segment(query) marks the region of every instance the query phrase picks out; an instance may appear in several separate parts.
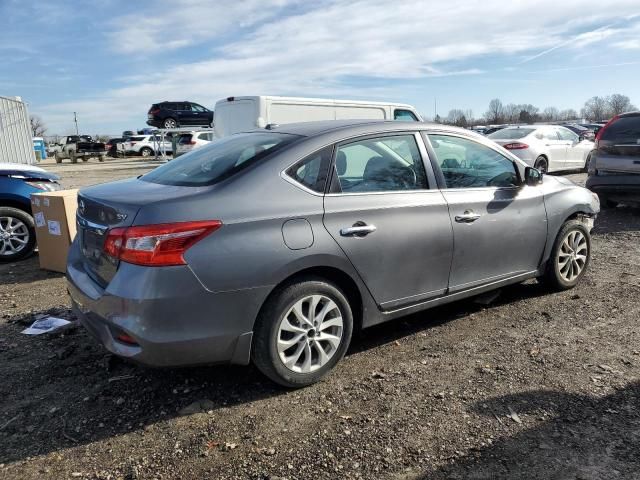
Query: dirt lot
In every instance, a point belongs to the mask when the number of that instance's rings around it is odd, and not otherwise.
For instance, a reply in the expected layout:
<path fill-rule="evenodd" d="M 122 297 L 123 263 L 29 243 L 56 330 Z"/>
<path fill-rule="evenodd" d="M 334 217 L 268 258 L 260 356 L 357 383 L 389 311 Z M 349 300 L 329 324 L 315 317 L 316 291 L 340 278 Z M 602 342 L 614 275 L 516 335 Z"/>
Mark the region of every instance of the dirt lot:
<path fill-rule="evenodd" d="M 595 226 L 592 265 L 584 281 L 571 292 L 548 294 L 535 281 L 508 288 L 488 307 L 468 300 L 367 330 L 355 339 L 348 355 L 324 382 L 299 391 L 282 390 L 260 376 L 253 367 L 218 367 L 151 371 L 124 363 L 107 354 L 79 327 L 59 334 L 30 337 L 18 333 L 39 314 L 48 312 L 71 319 L 63 276 L 38 270 L 37 258 L 0 267 L 0 477 L 4 479 L 61 478 L 333 479 L 337 478 L 390 479 L 629 479 L 640 478 L 640 211 L 621 207 L 601 214 Z M 153 162 L 115 161 L 106 165 L 54 165 L 68 187 L 136 175 L 153 167 Z"/>

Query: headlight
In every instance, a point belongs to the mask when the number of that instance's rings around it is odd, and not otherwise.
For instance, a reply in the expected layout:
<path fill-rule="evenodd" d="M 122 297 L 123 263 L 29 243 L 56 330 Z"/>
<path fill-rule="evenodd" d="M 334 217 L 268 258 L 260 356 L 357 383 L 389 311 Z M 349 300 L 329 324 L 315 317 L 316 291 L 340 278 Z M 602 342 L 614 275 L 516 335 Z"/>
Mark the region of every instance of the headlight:
<path fill-rule="evenodd" d="M 40 190 L 47 191 L 57 191 L 62 189 L 61 185 L 56 182 L 28 182 L 30 181 L 26 182 L 25 183 L 31 186 Z"/>

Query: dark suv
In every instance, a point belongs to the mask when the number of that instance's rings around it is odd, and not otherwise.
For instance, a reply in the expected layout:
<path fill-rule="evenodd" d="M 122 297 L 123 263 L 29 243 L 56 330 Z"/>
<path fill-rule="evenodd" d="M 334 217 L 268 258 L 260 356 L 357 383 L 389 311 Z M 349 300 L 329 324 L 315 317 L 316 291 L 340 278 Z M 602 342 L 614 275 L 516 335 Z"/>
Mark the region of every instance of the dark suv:
<path fill-rule="evenodd" d="M 622 114 L 614 117 L 598 132 L 594 151 L 590 158 L 588 169 L 589 176 L 586 183 L 586 187 L 598 194 L 604 207 L 615 207 L 619 202 L 640 204 L 640 111 Z"/>
<path fill-rule="evenodd" d="M 213 126 L 213 120 L 214 116 L 213 111 L 193 102 L 186 101 L 172 102 L 167 101 L 159 103 L 153 104 L 149 110 L 147 124 L 154 127 L 171 129 L 186 126 L 201 126 L 208 127 Z"/>

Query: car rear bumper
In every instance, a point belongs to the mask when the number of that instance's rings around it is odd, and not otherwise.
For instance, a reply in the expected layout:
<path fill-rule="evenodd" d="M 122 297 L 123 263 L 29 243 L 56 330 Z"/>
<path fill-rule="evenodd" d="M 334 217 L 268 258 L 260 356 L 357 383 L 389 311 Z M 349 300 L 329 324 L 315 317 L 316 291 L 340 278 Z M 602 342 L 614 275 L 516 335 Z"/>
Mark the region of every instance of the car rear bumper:
<path fill-rule="evenodd" d="M 627 175 L 597 175 L 588 177 L 586 183 L 586 187 L 590 190 L 598 194 L 612 199 L 640 201 L 640 175 L 632 174 Z"/>
<path fill-rule="evenodd" d="M 74 312 L 84 327 L 108 350 L 114 354 L 148 366 L 161 367 L 224 363 L 245 364 L 249 363 L 253 323 L 269 289 L 265 287 L 214 293 L 205 289 L 188 266 L 157 268 L 143 267 L 122 263 L 106 289 L 101 288 L 85 271 L 80 249 L 75 241 L 70 250 L 67 268 L 67 284 Z M 121 342 L 117 337 L 123 333 L 135 340 L 135 344 Z"/>

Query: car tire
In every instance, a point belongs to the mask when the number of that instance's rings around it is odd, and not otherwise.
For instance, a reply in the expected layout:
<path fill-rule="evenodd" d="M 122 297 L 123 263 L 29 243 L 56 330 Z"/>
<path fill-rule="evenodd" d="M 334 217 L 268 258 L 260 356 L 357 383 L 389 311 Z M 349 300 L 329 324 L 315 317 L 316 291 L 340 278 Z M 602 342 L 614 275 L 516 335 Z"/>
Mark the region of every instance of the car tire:
<path fill-rule="evenodd" d="M 170 129 L 179 127 L 178 123 L 174 118 L 170 117 L 169 117 L 164 120 L 162 124 L 165 129 Z"/>
<path fill-rule="evenodd" d="M 541 173 L 546 174 L 548 171 L 548 162 L 547 158 L 541 155 L 541 156 L 537 157 L 536 161 L 534 163 L 534 168 L 538 169 Z"/>
<path fill-rule="evenodd" d="M 32 254 L 34 250 L 36 241 L 34 220 L 31 215 L 24 211 L 13 207 L 0 207 L 0 263 L 16 261 L 24 258 Z M 15 240 L 10 242 L 3 235 L 8 228 L 9 223 L 12 223 L 14 236 L 27 241 L 21 248 L 16 245 Z M 14 252 L 5 254 L 7 246 L 15 251 Z M 21 235 L 15 235 L 17 231 Z"/>
<path fill-rule="evenodd" d="M 310 385 L 318 381 L 330 371 L 344 355 L 348 348 L 353 330 L 353 319 L 351 307 L 346 297 L 339 288 L 323 278 L 315 277 L 304 277 L 282 287 L 272 294 L 261 310 L 254 327 L 252 346 L 252 359 L 255 366 L 266 376 L 275 382 L 289 388 L 298 388 Z M 310 308 L 315 304 L 315 315 L 310 315 Z M 320 354 L 321 349 L 325 357 Z"/>
<path fill-rule="evenodd" d="M 58 164 L 62 163 L 62 158 L 57 152 L 54 154 L 55 162 Z"/>
<path fill-rule="evenodd" d="M 148 157 L 152 156 L 154 152 L 153 151 L 151 148 L 147 147 L 143 147 L 140 151 L 140 155 L 143 157 Z"/>
<path fill-rule="evenodd" d="M 70 159 L 71 163 L 76 164 L 77 164 L 78 160 L 74 152 L 70 152 Z"/>
<path fill-rule="evenodd" d="M 555 241 L 543 275 L 540 279 L 542 283 L 555 290 L 561 291 L 573 288 L 585 274 L 589 265 L 591 253 L 591 238 L 588 230 L 583 223 L 577 220 L 570 220 L 563 225 Z"/>

